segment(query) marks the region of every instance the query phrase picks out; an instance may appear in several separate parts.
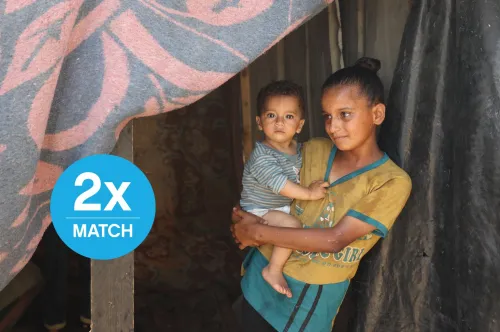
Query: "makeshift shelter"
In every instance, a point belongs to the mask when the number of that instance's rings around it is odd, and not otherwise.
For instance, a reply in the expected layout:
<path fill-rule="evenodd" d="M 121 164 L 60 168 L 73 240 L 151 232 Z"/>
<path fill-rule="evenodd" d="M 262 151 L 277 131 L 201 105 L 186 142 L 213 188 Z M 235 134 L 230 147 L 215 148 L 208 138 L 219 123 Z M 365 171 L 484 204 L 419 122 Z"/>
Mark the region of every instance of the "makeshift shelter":
<path fill-rule="evenodd" d="M 134 254 L 112 261 L 92 262 L 92 310 L 93 332 L 131 330 L 134 326 L 134 276 L 147 282 L 174 283 L 190 274 L 228 269 L 227 276 L 239 267 L 236 248 L 229 248 L 221 230 L 225 220 L 219 213 L 235 202 L 228 199 L 239 191 L 238 180 L 243 160 L 256 136 L 253 125 L 255 96 L 259 87 L 274 78 L 290 78 L 307 87 L 308 125 L 302 139 L 323 134 L 321 122 L 313 111 L 319 106 L 318 88 L 329 73 L 365 54 L 382 60 L 382 75 L 388 94 L 388 118 L 381 131 L 381 144 L 412 176 L 415 191 L 390 235 L 366 258 L 339 315 L 335 331 L 500 331 L 498 298 L 500 287 L 497 275 L 500 271 L 500 198 L 499 149 L 494 146 L 500 135 L 499 65 L 500 9 L 496 1 L 432 0 L 412 1 L 411 12 L 409 2 L 392 0 L 345 1 L 328 5 L 322 1 L 261 1 L 256 9 L 255 2 L 197 1 L 178 3 L 145 0 L 137 2 L 107 0 L 100 2 L 78 0 L 50 4 L 38 1 L 4 1 L 2 23 L 14 30 L 1 34 L 0 103 L 2 109 L 0 127 L 0 168 L 2 176 L 0 223 L 0 290 L 27 264 L 50 221 L 48 206 L 51 188 L 61 171 L 78 158 L 93 153 L 112 151 L 139 164 L 157 188 L 156 195 L 165 199 L 151 236 L 137 251 L 134 272 Z M 175 281 L 162 279 L 173 277 L 160 263 L 175 246 L 161 247 L 169 230 L 179 237 L 193 231 L 188 259 L 197 264 L 188 265 L 185 258 L 170 262 L 167 269 L 176 271 Z M 197 240 L 206 229 L 199 225 L 191 228 L 164 222 L 173 211 L 188 220 L 194 215 L 210 214 L 218 231 L 206 239 L 224 248 L 218 251 Z M 230 294 L 216 291 L 209 293 L 220 303 L 229 303 L 236 288 Z M 233 281 L 210 279 L 212 289 L 228 288 L 237 277 Z M 168 115 L 145 118 L 124 126 L 134 116 L 150 116 L 184 106 Z M 196 204 L 211 195 L 215 212 Z M 212 258 L 204 266 L 196 255 L 207 255 Z M 184 174 L 188 183 L 181 186 L 177 174 Z M 229 332 L 234 324 L 225 319 L 223 328 Z M 135 312 L 158 305 L 154 300 Z M 218 314 L 232 310 L 224 305 Z M 198 162 L 209 164 L 208 170 Z"/>

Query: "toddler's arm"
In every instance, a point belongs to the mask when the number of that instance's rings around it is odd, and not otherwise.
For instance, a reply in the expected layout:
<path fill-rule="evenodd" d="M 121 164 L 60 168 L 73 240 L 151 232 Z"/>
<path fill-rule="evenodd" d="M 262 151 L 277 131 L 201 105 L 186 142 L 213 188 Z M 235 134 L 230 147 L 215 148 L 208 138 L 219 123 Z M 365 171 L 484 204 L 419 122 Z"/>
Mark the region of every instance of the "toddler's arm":
<path fill-rule="evenodd" d="M 323 198 L 326 194 L 326 189 L 329 185 L 328 183 L 321 180 L 315 181 L 310 184 L 309 187 L 305 187 L 292 182 L 287 180 L 286 184 L 280 192 L 281 195 L 294 199 L 303 200 L 315 200 Z"/>
<path fill-rule="evenodd" d="M 293 182 L 288 179 L 283 172 L 282 168 L 278 164 L 276 159 L 269 155 L 262 155 L 255 157 L 250 165 L 250 171 L 257 181 L 270 189 L 275 193 L 294 199 L 305 200 L 314 200 L 323 198 L 326 193 L 326 188 L 330 185 L 326 182 L 320 181 L 315 181 L 308 186 L 310 187 L 304 187 Z"/>

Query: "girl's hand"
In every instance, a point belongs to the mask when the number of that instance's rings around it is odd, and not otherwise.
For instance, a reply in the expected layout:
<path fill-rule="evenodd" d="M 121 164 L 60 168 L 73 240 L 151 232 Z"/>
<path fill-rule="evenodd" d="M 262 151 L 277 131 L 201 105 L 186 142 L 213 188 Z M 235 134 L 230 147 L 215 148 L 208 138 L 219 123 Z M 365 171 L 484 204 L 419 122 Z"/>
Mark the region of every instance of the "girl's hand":
<path fill-rule="evenodd" d="M 250 246 L 251 247 L 260 246 L 261 244 L 257 239 L 257 233 L 259 226 L 265 222 L 262 218 L 247 212 L 241 210 L 237 208 L 233 209 L 232 217 L 233 225 L 231 225 L 231 231 L 234 239 L 237 244 L 239 244 L 239 248 L 243 249 Z"/>

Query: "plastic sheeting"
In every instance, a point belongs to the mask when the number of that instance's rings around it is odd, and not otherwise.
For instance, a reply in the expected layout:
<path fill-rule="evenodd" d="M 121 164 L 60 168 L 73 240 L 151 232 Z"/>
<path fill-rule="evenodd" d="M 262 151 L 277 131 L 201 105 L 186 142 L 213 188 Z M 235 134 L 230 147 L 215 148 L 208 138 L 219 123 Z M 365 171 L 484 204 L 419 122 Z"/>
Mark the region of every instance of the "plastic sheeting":
<path fill-rule="evenodd" d="M 415 1 L 403 37 L 399 60 L 389 98 L 387 119 L 381 131 L 381 146 L 409 172 L 413 180 L 413 193 L 404 211 L 395 225 L 389 238 L 385 239 L 361 270 L 354 285 L 358 300 L 356 319 L 351 331 L 428 332 L 466 331 L 483 332 L 500 332 L 500 64 L 500 5 L 498 0 L 434 0 Z"/>

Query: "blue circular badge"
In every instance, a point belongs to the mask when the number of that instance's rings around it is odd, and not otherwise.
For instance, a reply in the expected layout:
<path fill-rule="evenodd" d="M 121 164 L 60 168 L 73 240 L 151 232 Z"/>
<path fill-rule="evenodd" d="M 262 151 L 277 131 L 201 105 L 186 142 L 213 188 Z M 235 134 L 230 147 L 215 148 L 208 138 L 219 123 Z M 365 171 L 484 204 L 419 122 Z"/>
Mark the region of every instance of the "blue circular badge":
<path fill-rule="evenodd" d="M 79 254 L 92 259 L 105 260 L 117 258 L 132 252 L 143 242 L 149 233 L 154 222 L 156 207 L 154 193 L 150 183 L 142 171 L 131 162 L 123 158 L 112 155 L 93 155 L 77 161 L 66 169 L 57 181 L 52 193 L 50 207 L 53 225 L 59 236 L 66 245 Z"/>

